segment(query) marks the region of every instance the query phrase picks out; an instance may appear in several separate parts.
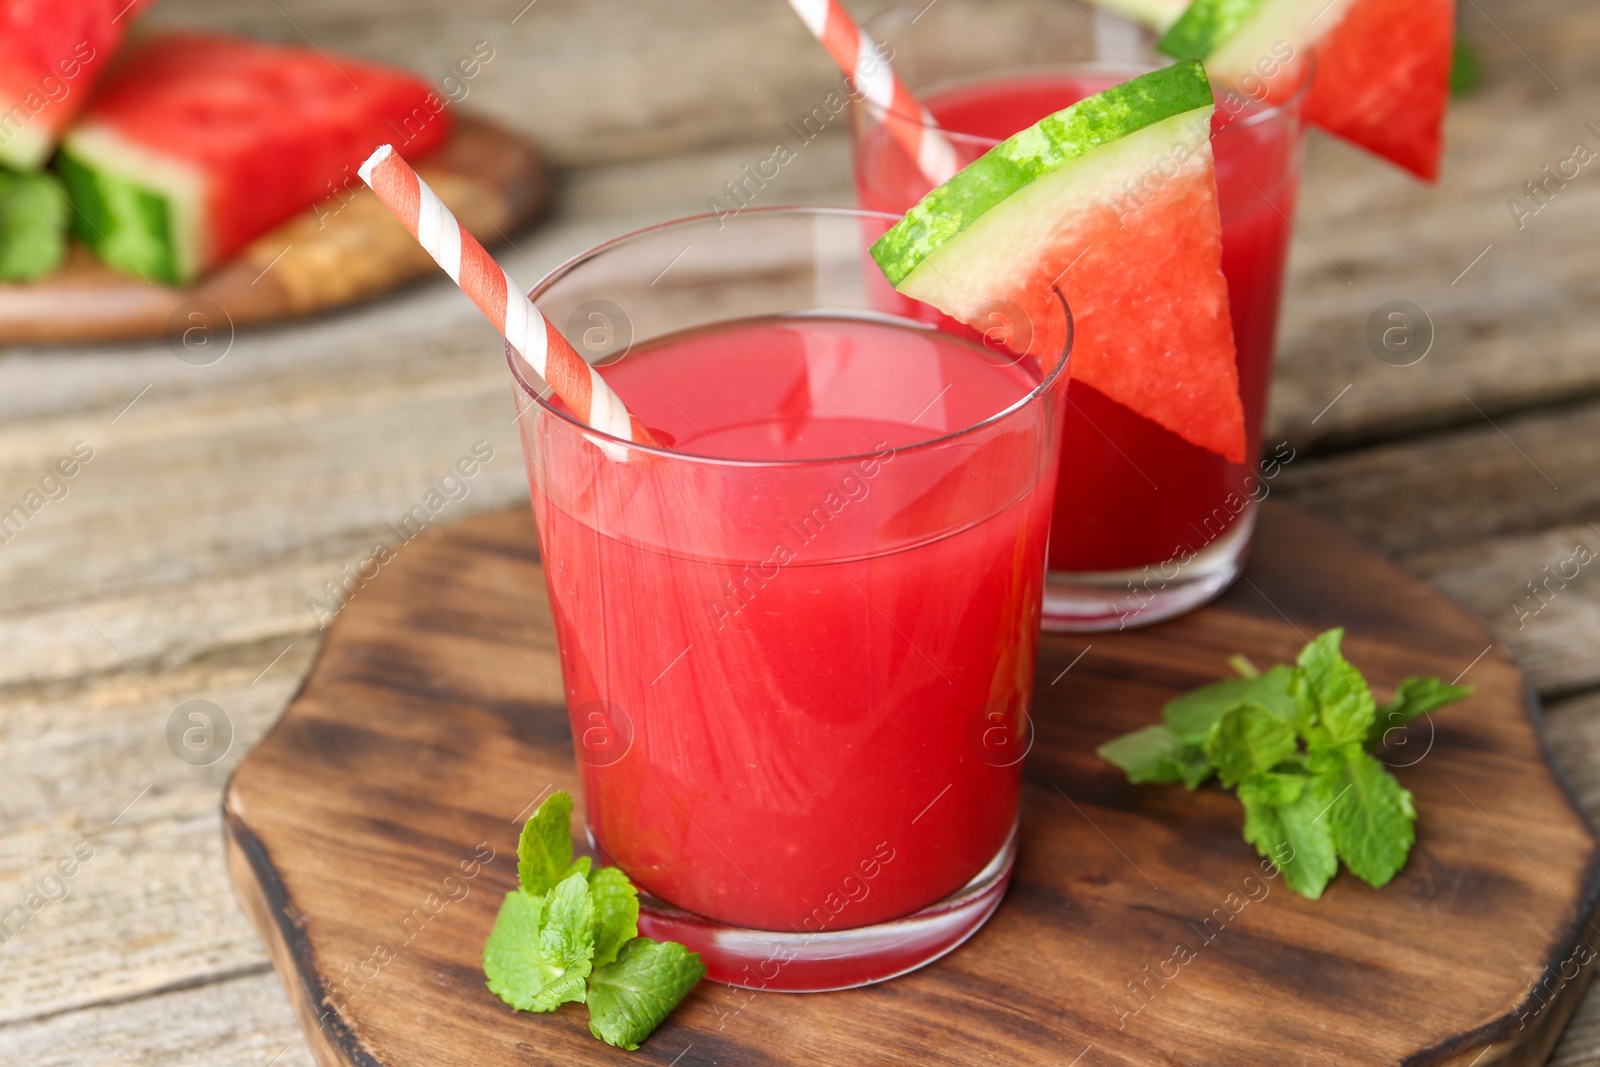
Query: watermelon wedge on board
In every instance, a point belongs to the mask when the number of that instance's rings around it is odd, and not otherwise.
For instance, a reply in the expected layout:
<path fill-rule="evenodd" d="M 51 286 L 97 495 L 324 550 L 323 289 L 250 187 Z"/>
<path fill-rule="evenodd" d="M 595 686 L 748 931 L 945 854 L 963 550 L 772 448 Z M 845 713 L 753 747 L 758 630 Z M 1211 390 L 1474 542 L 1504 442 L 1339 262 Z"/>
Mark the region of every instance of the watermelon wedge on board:
<path fill-rule="evenodd" d="M 439 145 L 449 133 L 450 117 L 444 101 L 421 77 L 309 48 L 285 47 L 208 34 L 174 33 L 150 39 L 131 48 L 107 78 L 90 106 L 63 139 L 59 166 L 77 205 L 77 234 L 109 264 L 150 280 L 180 285 L 240 250 L 245 244 L 293 214 L 355 182 L 356 169 L 378 143 L 392 142 L 404 156 L 415 157 Z"/>
<path fill-rule="evenodd" d="M 62 131 L 87 103 L 95 84 L 120 44 L 123 35 L 149 0 L 0 0 L 0 164 L 18 170 L 34 170 L 45 164 Z"/>
<path fill-rule="evenodd" d="M 1308 56 L 1314 54 L 1316 69 L 1303 108 L 1308 122 L 1383 157 L 1428 181 L 1437 179 L 1454 46 L 1455 0 L 1194 0 L 1161 39 L 1160 49 L 1170 55 L 1203 59 L 1213 77 L 1275 102 L 1285 98 L 1299 86 Z"/>
<path fill-rule="evenodd" d="M 1058 357 L 1068 339 L 1067 304 L 1071 317 L 1070 375 L 1183 438 L 1238 463 L 1245 459 L 1245 432 L 1225 279 L 1221 270 L 1221 229 L 1210 140 L 1213 93 L 1201 63 L 1187 61 L 1147 74 L 1087 98 L 1001 143 L 931 193 L 872 246 L 871 254 L 897 291 L 934 306 L 959 321 L 984 329 L 998 308 L 1022 321 L 1012 335 L 1027 340 L 1027 353 L 1048 361 Z"/>

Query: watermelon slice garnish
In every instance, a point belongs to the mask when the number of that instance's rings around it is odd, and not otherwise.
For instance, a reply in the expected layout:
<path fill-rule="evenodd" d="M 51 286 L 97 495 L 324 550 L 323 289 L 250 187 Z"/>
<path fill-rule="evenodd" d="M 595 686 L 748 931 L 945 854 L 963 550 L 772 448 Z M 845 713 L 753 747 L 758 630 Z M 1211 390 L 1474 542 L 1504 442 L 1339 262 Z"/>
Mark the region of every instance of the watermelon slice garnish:
<path fill-rule="evenodd" d="M 1214 97 L 1202 64 L 1187 60 L 1093 95 L 1002 142 L 931 193 L 871 247 L 872 256 L 897 290 L 982 330 L 997 306 L 1026 318 L 1014 335 L 1027 340 L 1027 354 L 1053 361 L 1066 345 L 1068 322 L 1060 297 L 1070 306 L 1072 341 L 1068 374 L 1185 439 L 1238 463 L 1245 460 L 1245 432 L 1225 279 L 1221 270 L 1221 227 L 1209 134 Z"/>
<path fill-rule="evenodd" d="M 18 170 L 34 170 L 42 166 L 52 153 L 62 130 L 86 105 L 98 79 L 121 43 L 122 37 L 148 0 L 0 0 L 0 164 Z"/>
<path fill-rule="evenodd" d="M 317 201 L 357 185 L 356 169 L 378 143 L 391 142 L 409 159 L 438 146 L 448 134 L 451 117 L 443 99 L 424 80 L 408 73 L 307 48 L 277 46 L 212 34 L 172 33 L 133 46 L 106 79 L 89 108 L 63 138 L 59 165 L 78 210 L 78 234 L 107 263 L 150 280 L 180 285 L 234 254 L 254 238 Z"/>
<path fill-rule="evenodd" d="M 1171 56 L 1203 59 L 1212 76 L 1270 101 L 1283 100 L 1299 86 L 1308 55 L 1315 54 L 1316 70 L 1304 103 L 1304 116 L 1311 123 L 1395 163 L 1428 181 L 1436 180 L 1442 148 L 1442 127 L 1448 98 L 1455 29 L 1454 0 L 1194 0 L 1160 40 L 1160 49 Z"/>

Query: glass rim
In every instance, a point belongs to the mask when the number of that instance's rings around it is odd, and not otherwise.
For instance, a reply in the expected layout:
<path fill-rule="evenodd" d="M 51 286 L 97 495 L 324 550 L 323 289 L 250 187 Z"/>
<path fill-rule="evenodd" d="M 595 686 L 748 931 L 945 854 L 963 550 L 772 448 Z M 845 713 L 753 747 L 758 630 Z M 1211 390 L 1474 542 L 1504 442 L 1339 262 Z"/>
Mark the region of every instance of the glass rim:
<path fill-rule="evenodd" d="M 605 443 L 606 448 L 623 448 L 667 459 L 734 468 L 798 468 L 844 464 L 882 458 L 880 450 L 834 456 L 769 459 L 748 459 L 701 455 L 623 439 L 585 423 L 545 399 L 544 391 L 533 388 L 521 371 L 522 358 L 505 342 L 505 354 L 516 385 L 548 414 L 560 419 L 576 431 Z M 899 215 L 848 208 L 797 206 L 771 206 L 746 209 L 731 219 L 723 220 L 721 213 L 707 212 L 647 225 L 605 241 L 575 255 L 546 273 L 526 294 L 532 302 L 581 265 L 643 237 L 668 230 L 722 220 L 727 227 L 746 217 L 828 217 L 883 220 L 892 224 L 901 220 Z M 933 437 L 890 449 L 892 454 L 899 455 L 943 446 L 992 426 L 1020 412 L 1046 395 L 1064 376 L 1075 338 L 1075 327 L 1070 306 L 1058 288 L 1051 287 L 1065 314 L 1066 335 L 1060 358 L 1030 391 L 999 411 L 969 425 Z M 520 423 L 528 408 L 520 409 L 516 421 Z M 1032 358 L 1021 354 L 1017 360 Z"/>
<path fill-rule="evenodd" d="M 1231 86 L 1224 86 L 1222 91 L 1235 93 L 1262 106 L 1255 112 L 1214 132 L 1213 137 L 1226 135 L 1230 130 L 1250 128 L 1288 115 L 1302 104 L 1317 73 L 1317 59 L 1314 51 L 1307 46 L 1301 78 L 1289 96 L 1275 104 L 1267 105 L 1248 94 Z M 1042 72 L 1096 72 L 1119 73 L 1131 78 L 1163 68 L 1161 65 L 1136 63 L 1125 61 L 1096 59 L 1023 68 L 997 68 L 989 73 L 931 83 L 937 86 L 970 84 L 1005 76 L 1008 71 L 1030 69 Z M 895 4 L 876 13 L 862 23 L 863 30 L 872 41 L 883 42 L 888 38 L 877 31 L 890 22 L 908 15 L 915 21 L 930 6 L 911 0 Z M 923 128 L 942 132 L 947 139 L 987 150 L 1006 140 L 946 129 L 933 121 L 917 121 Z M 863 96 L 851 101 L 871 112 L 875 120 L 883 122 L 888 113 L 887 109 L 872 103 Z M 1213 96 L 1218 97 L 1217 84 L 1213 82 Z"/>

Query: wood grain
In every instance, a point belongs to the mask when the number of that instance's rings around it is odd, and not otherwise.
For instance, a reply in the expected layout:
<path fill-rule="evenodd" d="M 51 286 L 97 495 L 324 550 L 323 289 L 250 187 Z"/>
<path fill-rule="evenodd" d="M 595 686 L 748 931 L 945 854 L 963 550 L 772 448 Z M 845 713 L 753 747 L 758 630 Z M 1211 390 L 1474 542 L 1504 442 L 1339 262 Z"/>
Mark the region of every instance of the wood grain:
<path fill-rule="evenodd" d="M 1600 628 L 1600 484 L 1594 473 L 1600 463 L 1600 405 L 1588 401 L 1545 412 L 1492 420 L 1478 415 L 1474 425 L 1367 450 L 1295 460 L 1275 483 L 1283 498 L 1323 516 L 1350 535 L 1383 550 L 1429 578 L 1491 622 L 1546 693 L 1570 693 L 1600 684 L 1600 659 L 1594 651 Z"/>
<path fill-rule="evenodd" d="M 75 439 L 94 444 L 97 460 L 0 555 L 0 905 L 82 832 L 98 832 L 125 802 L 154 782 L 76 890 L 0 951 L 0 1061 L 127 1067 L 263 1067 L 293 1039 L 274 1067 L 309 1064 L 276 978 L 263 974 L 265 951 L 228 898 L 215 797 L 225 774 L 289 699 L 319 638 L 305 600 L 349 564 L 475 440 L 488 439 L 502 454 L 439 522 L 525 501 L 502 364 L 492 333 L 442 280 L 332 316 L 278 329 L 241 330 L 228 357 L 205 369 L 182 365 L 164 343 L 0 348 L 0 505 L 10 506 Z M 1600 518 L 1590 495 L 1600 464 L 1585 406 L 1600 388 L 1594 344 L 1600 253 L 1591 167 L 1521 232 L 1504 202 L 1580 136 L 1600 83 L 1600 9 L 1586 0 L 1480 0 L 1461 6 L 1463 34 L 1487 59 L 1484 89 L 1453 101 L 1444 184 L 1427 190 L 1327 138 L 1314 137 L 1296 227 L 1270 425 L 1306 448 L 1281 483 L 1331 464 L 1293 499 L 1442 585 L 1492 622 L 1547 696 L 1600 686 L 1600 586 L 1588 571 L 1520 632 L 1510 606 L 1533 576 Z M 535 139 L 565 172 L 551 222 L 501 250 L 507 268 L 528 281 L 580 249 L 644 223 L 697 211 L 742 165 L 763 158 L 783 123 L 815 102 L 837 76 L 784 6 L 712 0 L 456 0 L 279 0 L 274 5 L 158 0 L 150 21 L 227 29 L 405 64 L 437 77 L 481 39 L 498 51 L 461 104 Z M 1401 369 L 1379 363 L 1361 336 L 1372 309 L 1392 296 L 1418 300 L 1435 316 L 1441 341 L 1420 366 Z M 159 738 L 168 713 L 188 698 L 216 700 L 234 719 L 241 745 L 210 769 L 181 765 Z M 785 169 L 768 202 L 851 203 L 844 143 L 825 135 Z M 1580 695 L 1549 705 L 1556 758 L 1576 780 L 1600 764 L 1600 704 Z M 1562 1067 L 1600 1064 L 1600 993 L 1591 991 L 1551 1060 Z M 1561 485 L 1546 505 L 1519 483 L 1538 477 L 1450 384 L 1452 379 Z M 1310 1051 L 1285 1027 L 1285 1062 L 1324 1063 Z M 752 74 L 754 90 L 714 52 L 706 37 Z M 1531 450 L 1529 435 L 1549 419 L 1562 427 Z M 1491 241 L 1496 247 L 1454 286 L 1448 284 Z M 1046 1058 L 1068 1064 L 1082 1045 Z"/>
<path fill-rule="evenodd" d="M 1007 901 L 978 937 L 946 960 L 879 988 L 785 998 L 702 985 L 650 1043 L 654 1059 L 698 1063 L 1033 1063 L 1093 1045 L 1100 1063 L 1277 1063 L 1316 1052 L 1338 1063 L 1467 1063 L 1540 1063 L 1580 995 L 1582 967 L 1544 1007 L 1528 991 L 1571 959 L 1600 893 L 1594 836 L 1545 755 L 1523 676 L 1477 622 L 1426 586 L 1306 516 L 1271 505 L 1248 578 L 1214 606 L 1152 630 L 1100 636 L 1070 671 L 1083 640 L 1045 639 L 1033 706 L 1038 739 L 1026 765 L 1020 859 Z M 478 957 L 501 893 L 513 883 L 517 817 L 546 787 L 576 788 L 565 712 L 542 679 L 554 645 L 530 517 L 522 509 L 469 520 L 396 561 L 386 581 L 344 611 L 299 697 L 231 778 L 225 801 L 231 878 L 270 952 L 320 1064 L 397 1067 L 513 1062 L 514 1048 L 565 1063 L 609 1062 L 611 1052 L 588 1037 L 580 1010 L 547 1017 L 512 1016 L 482 987 Z M 1149 721 L 1166 697 L 1216 675 L 1233 650 L 1266 662 L 1292 657 L 1304 635 L 1336 623 L 1349 626 L 1348 654 L 1386 692 L 1408 673 L 1468 674 L 1477 695 L 1413 731 L 1402 778 L 1424 813 L 1410 866 L 1381 894 L 1342 876 L 1318 903 L 1298 899 L 1268 880 L 1238 833 L 1238 805 L 1223 792 L 1132 787 L 1092 753 L 1096 743 Z M 415 911 L 462 860 L 487 847 L 496 855 L 452 902 Z M 1174 953 L 1180 942 L 1196 957 L 1134 999 L 1129 990 Z"/>
<path fill-rule="evenodd" d="M 0 285 L 0 343 L 100 341 L 182 334 L 197 322 L 202 330 L 195 356 L 202 361 L 238 328 L 326 311 L 367 299 L 438 269 L 427 254 L 369 190 L 352 177 L 354 185 L 260 236 L 232 259 L 188 287 L 171 289 L 108 268 L 82 245 L 74 242 L 68 260 L 55 272 L 34 282 Z M 540 156 L 530 143 L 485 120 L 460 115 L 448 142 L 416 163 L 418 171 L 474 236 L 493 246 L 531 223 L 547 206 L 550 183 Z"/>

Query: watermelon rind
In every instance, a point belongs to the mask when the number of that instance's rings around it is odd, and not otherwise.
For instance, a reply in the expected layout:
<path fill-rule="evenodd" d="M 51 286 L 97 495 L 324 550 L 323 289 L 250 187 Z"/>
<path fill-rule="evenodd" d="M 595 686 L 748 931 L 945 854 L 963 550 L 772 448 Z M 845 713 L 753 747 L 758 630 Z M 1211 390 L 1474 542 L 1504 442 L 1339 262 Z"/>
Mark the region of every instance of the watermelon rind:
<path fill-rule="evenodd" d="M 1307 47 L 1341 20 L 1355 0 L 1194 0 L 1158 43 L 1158 49 L 1171 57 L 1203 59 L 1213 79 L 1237 86 L 1252 75 L 1260 79 L 1268 69 L 1275 71 L 1288 58 L 1302 59 Z"/>
<path fill-rule="evenodd" d="M 1139 177 L 1139 163 L 1182 139 L 1200 118 L 1208 121 L 1215 97 L 1201 63 L 1180 62 L 1108 89 L 1047 118 L 996 146 L 927 196 L 871 247 L 871 254 L 890 282 L 902 291 L 950 312 L 940 301 L 962 302 L 961 284 L 945 285 L 946 269 L 965 275 L 966 270 L 932 262 L 948 259 L 953 245 L 975 225 L 1016 227 L 1015 239 L 1025 243 L 1053 241 L 1054 234 L 1039 231 L 1027 209 L 1003 203 L 1036 183 L 1049 181 L 1051 189 L 1045 196 L 1109 202 L 1121 195 L 1126 180 Z M 1010 241 L 997 245 L 1008 260 L 1018 253 Z M 968 269 L 987 269 L 981 261 L 967 261 Z M 938 290 L 941 299 L 929 299 Z"/>
<path fill-rule="evenodd" d="M 150 281 L 180 286 L 196 277 L 205 261 L 200 210 L 205 201 L 205 178 L 193 167 L 126 141 L 111 130 L 85 124 L 71 131 L 64 140 L 58 166 L 70 189 L 75 207 L 75 232 L 107 264 Z"/>
<path fill-rule="evenodd" d="M 66 193 L 56 176 L 46 173 L 14 173 L 0 170 L 0 281 L 32 280 L 53 270 L 64 259 L 70 208 Z"/>
<path fill-rule="evenodd" d="M 1158 43 L 1159 50 L 1173 58 L 1207 60 L 1217 48 L 1235 34 L 1272 0 L 1193 0 L 1184 9 L 1179 18 L 1170 25 Z"/>
<path fill-rule="evenodd" d="M 1166 30 L 1181 16 L 1188 0 L 1096 0 L 1097 6 L 1124 16 L 1158 31 Z"/>

